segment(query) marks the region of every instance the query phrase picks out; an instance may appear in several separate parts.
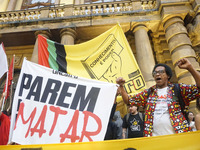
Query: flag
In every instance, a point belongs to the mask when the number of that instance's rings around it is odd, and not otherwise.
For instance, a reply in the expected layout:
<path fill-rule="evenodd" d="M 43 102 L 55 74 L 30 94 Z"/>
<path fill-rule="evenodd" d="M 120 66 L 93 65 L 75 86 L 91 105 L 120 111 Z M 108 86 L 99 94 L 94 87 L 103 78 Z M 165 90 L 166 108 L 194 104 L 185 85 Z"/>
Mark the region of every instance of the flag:
<path fill-rule="evenodd" d="M 117 24 L 112 28 L 93 39 L 83 43 L 74 45 L 64 45 L 50 40 L 38 34 L 38 63 L 41 65 L 52 68 L 55 70 L 65 72 L 72 75 L 76 75 L 81 77 L 98 80 L 111 83 L 115 83 L 118 77 L 123 77 L 126 81 L 124 85 L 125 89 L 127 93 L 136 93 L 140 92 L 146 88 L 145 82 L 135 58 L 128 42 L 120 25 Z"/>
<path fill-rule="evenodd" d="M 4 48 L 3 44 L 4 43 L 0 44 L 0 79 L 4 74 L 4 73 L 8 71 L 8 67 L 7 58 Z"/>
<path fill-rule="evenodd" d="M 57 70 L 65 72 L 67 72 L 66 69 L 66 61 L 65 56 L 66 58 L 66 54 L 65 50 L 64 45 L 54 42 L 40 35 L 38 35 L 38 40 L 40 41 L 38 45 L 38 57 L 39 55 L 38 63 L 44 66 Z"/>
<path fill-rule="evenodd" d="M 13 77 L 14 63 L 15 56 L 13 56 L 11 63 L 9 67 L 9 70 L 7 75 L 8 77 L 7 76 L 7 81 L 5 82 L 4 89 L 4 93 L 6 90 L 7 95 L 6 93 L 5 100 L 8 98 L 10 91 L 10 87 L 12 83 Z"/>

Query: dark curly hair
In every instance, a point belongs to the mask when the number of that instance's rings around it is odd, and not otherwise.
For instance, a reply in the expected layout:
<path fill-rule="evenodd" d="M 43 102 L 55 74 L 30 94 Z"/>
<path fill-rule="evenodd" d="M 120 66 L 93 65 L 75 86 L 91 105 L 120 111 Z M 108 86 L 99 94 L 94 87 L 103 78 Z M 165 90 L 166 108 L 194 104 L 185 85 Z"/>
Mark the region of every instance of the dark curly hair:
<path fill-rule="evenodd" d="M 171 79 L 172 75 L 172 71 L 170 67 L 168 65 L 160 63 L 161 64 L 156 64 L 153 69 L 152 73 L 153 75 L 153 73 L 157 67 L 161 66 L 165 68 L 166 73 L 169 77 L 169 81 Z"/>

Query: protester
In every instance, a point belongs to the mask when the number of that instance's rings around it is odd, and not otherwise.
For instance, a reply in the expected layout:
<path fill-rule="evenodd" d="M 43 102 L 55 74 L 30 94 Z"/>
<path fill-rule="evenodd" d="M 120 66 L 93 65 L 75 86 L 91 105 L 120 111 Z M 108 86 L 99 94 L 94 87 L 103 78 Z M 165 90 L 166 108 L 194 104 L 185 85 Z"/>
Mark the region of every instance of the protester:
<path fill-rule="evenodd" d="M 116 130 L 117 134 L 117 139 L 122 139 L 122 126 L 123 120 L 122 119 L 119 111 L 117 111 L 114 113 L 113 122 L 116 124 L 117 128 L 117 132 Z"/>
<path fill-rule="evenodd" d="M 0 112 L 0 145 L 7 145 L 8 143 L 9 136 L 10 124 L 10 120 L 8 116 L 6 115 L 1 111 Z M 5 97 L 6 93 L 4 93 L 3 92 L 2 97 L 0 101 L 0 107 L 2 106 L 2 102 L 4 97 Z"/>
<path fill-rule="evenodd" d="M 112 119 L 114 115 L 114 113 L 116 109 L 116 103 L 115 103 L 112 108 L 108 124 L 107 129 L 104 140 L 108 140 L 117 139 L 117 126 L 112 120 Z"/>
<path fill-rule="evenodd" d="M 119 90 L 117 90 L 117 92 L 113 106 L 111 112 L 107 128 L 107 130 L 105 135 L 104 140 L 108 140 L 117 139 L 117 123 L 116 125 L 113 121 L 114 114 L 116 109 L 117 104 L 116 99 L 117 101 L 117 95 L 119 94 Z"/>
<path fill-rule="evenodd" d="M 142 113 L 138 112 L 138 107 L 135 105 L 128 105 L 129 109 L 129 113 L 126 114 L 123 119 L 123 126 L 122 124 L 123 129 L 122 138 L 124 139 L 126 138 L 127 130 L 128 132 L 128 138 L 132 138 L 143 137 L 144 124 L 143 119 L 144 118 Z"/>
<path fill-rule="evenodd" d="M 9 117 L 0 111 L 0 145 L 7 145 L 9 136 L 10 125 L 10 121 Z"/>
<path fill-rule="evenodd" d="M 170 134 L 186 132 L 191 131 L 191 129 L 181 110 L 181 106 L 179 103 L 179 101 L 175 95 L 174 89 L 175 85 L 170 83 L 169 81 L 172 76 L 172 72 L 170 67 L 164 64 L 157 64 L 154 68 L 152 74 L 156 83 L 157 84 L 151 87 L 150 86 L 150 90 L 145 90 L 135 95 L 128 95 L 125 90 L 123 86 L 125 82 L 124 78 L 119 77 L 116 81 L 119 86 L 123 100 L 127 104 L 130 102 L 131 105 L 137 105 L 145 107 L 146 106 L 145 114 L 144 127 L 144 136 L 148 137 L 149 136 L 166 135 Z M 189 106 L 189 102 L 199 97 L 200 97 L 199 89 L 200 85 L 200 73 L 197 71 L 195 69 L 189 61 L 188 59 L 184 58 L 179 60 L 176 65 L 181 69 L 187 69 L 192 75 L 195 80 L 197 85 L 178 84 L 180 87 L 180 93 L 183 99 L 186 108 Z M 147 92 L 150 91 L 150 95 L 149 92 Z"/>
<path fill-rule="evenodd" d="M 188 121 L 190 126 L 192 130 L 192 131 L 196 131 L 195 123 L 194 119 L 194 115 L 193 112 L 189 111 L 188 110 L 186 117 L 187 121 Z"/>

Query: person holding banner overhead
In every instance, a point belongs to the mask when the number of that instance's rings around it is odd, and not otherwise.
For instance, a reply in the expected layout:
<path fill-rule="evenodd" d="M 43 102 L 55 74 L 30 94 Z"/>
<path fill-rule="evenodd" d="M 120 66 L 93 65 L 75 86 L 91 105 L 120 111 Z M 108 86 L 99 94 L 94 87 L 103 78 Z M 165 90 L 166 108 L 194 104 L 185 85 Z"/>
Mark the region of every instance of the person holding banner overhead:
<path fill-rule="evenodd" d="M 144 126 L 144 137 L 163 135 L 167 135 L 177 133 L 187 132 L 192 131 L 184 115 L 183 107 L 184 105 L 184 109 L 187 109 L 190 101 L 194 100 L 200 97 L 200 73 L 197 71 L 195 69 L 187 58 L 183 58 L 177 62 L 177 66 L 181 69 L 187 69 L 191 74 L 195 80 L 196 85 L 179 84 L 173 84 L 169 82 L 169 81 L 172 76 L 172 71 L 170 67 L 164 64 L 159 64 L 155 65 L 153 69 L 152 74 L 156 83 L 157 84 L 137 94 L 133 95 L 128 95 L 125 90 L 123 86 L 126 81 L 121 77 L 117 78 L 116 83 L 119 84 L 119 88 L 123 99 L 126 104 L 130 103 L 132 105 L 136 105 L 146 107 L 145 113 Z M 177 96 L 177 92 L 179 95 L 181 96 Z"/>

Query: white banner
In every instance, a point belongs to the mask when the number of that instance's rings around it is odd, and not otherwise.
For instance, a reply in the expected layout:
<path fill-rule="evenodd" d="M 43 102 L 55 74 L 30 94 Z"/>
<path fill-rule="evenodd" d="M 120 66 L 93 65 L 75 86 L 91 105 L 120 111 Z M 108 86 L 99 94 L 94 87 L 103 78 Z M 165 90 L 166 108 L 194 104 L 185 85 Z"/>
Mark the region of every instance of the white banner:
<path fill-rule="evenodd" d="M 8 67 L 7 58 L 4 48 L 3 44 L 0 44 L 0 79 L 4 74 L 4 73 L 8 71 Z"/>
<path fill-rule="evenodd" d="M 24 59 L 13 102 L 11 121 L 10 140 L 20 144 L 37 144 L 60 143 L 82 142 L 91 141 L 103 141 L 106 131 L 108 122 L 116 93 L 117 88 L 116 84 L 108 83 L 89 79 L 81 78 L 77 76 L 74 76 L 35 64 Z"/>

